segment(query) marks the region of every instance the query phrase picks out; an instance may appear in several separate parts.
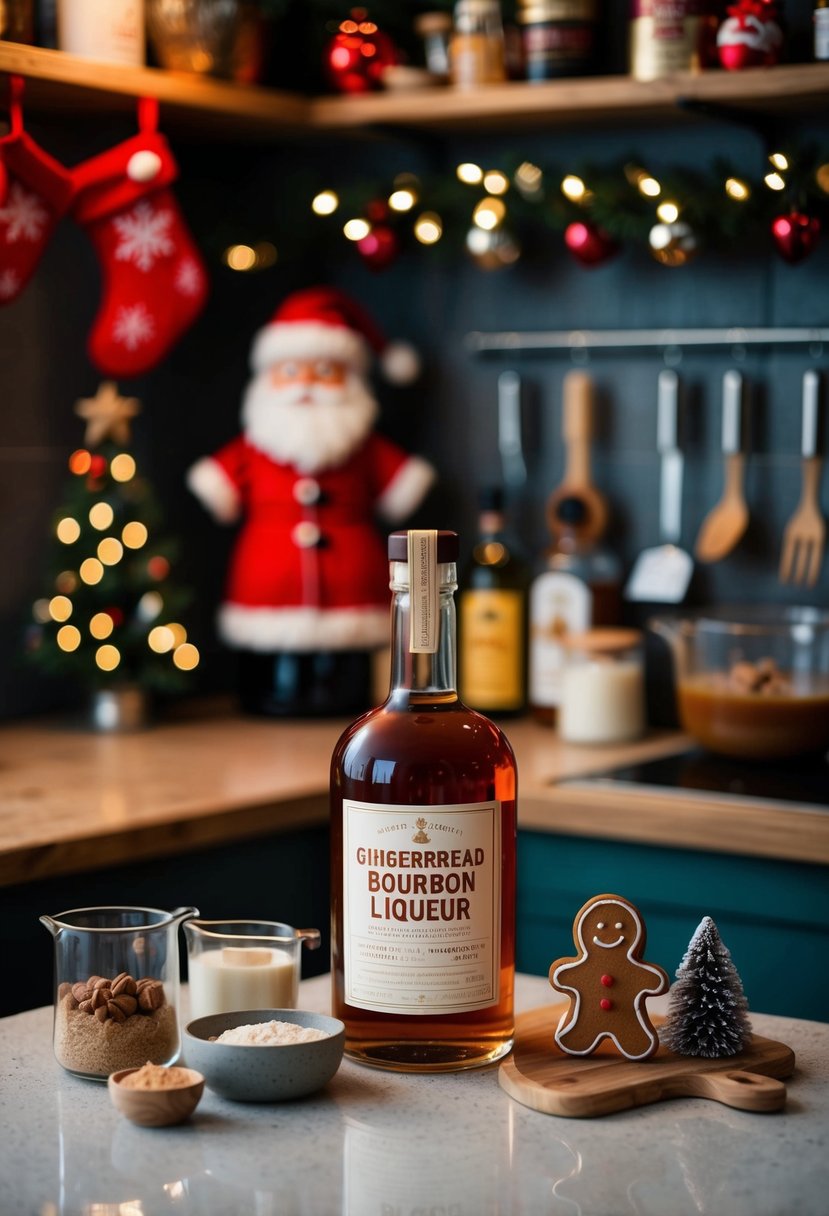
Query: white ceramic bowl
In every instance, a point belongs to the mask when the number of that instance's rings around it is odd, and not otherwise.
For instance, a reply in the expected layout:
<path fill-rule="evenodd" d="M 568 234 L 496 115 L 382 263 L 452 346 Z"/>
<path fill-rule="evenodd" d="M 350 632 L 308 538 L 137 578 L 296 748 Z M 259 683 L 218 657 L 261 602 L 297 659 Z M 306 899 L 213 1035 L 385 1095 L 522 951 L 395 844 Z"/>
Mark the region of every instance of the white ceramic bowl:
<path fill-rule="evenodd" d="M 341 1021 L 326 1015 L 294 1009 L 264 1009 L 215 1014 L 196 1019 L 185 1026 L 183 1050 L 188 1065 L 203 1074 L 207 1086 L 223 1097 L 237 1101 L 274 1102 L 303 1097 L 320 1089 L 334 1076 L 342 1060 L 345 1040 L 345 1027 Z M 274 1020 L 325 1031 L 326 1037 L 308 1042 L 278 1045 L 237 1045 L 210 1041 L 229 1029 Z"/>

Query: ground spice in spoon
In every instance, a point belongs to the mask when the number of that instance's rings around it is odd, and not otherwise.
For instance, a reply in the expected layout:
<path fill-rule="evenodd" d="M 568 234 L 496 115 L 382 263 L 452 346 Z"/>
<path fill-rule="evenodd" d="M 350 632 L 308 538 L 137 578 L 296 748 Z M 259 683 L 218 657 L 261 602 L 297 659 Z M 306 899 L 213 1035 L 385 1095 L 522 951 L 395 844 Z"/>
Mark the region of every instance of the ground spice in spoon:
<path fill-rule="evenodd" d="M 125 1088 L 139 1090 L 167 1090 L 181 1088 L 193 1083 L 193 1076 L 189 1070 L 177 1066 L 167 1067 L 148 1062 L 139 1069 L 123 1078 L 120 1083 Z"/>

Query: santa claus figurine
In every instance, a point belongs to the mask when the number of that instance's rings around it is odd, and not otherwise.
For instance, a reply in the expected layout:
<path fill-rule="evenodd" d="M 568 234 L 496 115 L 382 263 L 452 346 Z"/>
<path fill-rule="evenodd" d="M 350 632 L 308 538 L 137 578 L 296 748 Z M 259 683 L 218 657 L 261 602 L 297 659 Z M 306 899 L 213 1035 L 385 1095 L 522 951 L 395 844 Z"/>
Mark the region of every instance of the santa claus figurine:
<path fill-rule="evenodd" d="M 242 399 L 242 433 L 211 457 L 200 459 L 188 472 L 188 486 L 220 522 L 243 521 L 233 551 L 219 622 L 220 637 L 241 654 L 241 702 L 248 711 L 281 714 L 354 713 L 370 705 L 371 653 L 388 642 L 389 622 L 388 566 L 375 518 L 397 525 L 419 505 L 434 479 L 434 468 L 373 431 L 379 407 L 367 381 L 374 357 L 389 379 L 405 383 L 417 374 L 417 358 L 412 348 L 388 343 L 363 309 L 345 293 L 326 286 L 299 291 L 287 298 L 254 340 L 251 355 L 252 375 Z"/>

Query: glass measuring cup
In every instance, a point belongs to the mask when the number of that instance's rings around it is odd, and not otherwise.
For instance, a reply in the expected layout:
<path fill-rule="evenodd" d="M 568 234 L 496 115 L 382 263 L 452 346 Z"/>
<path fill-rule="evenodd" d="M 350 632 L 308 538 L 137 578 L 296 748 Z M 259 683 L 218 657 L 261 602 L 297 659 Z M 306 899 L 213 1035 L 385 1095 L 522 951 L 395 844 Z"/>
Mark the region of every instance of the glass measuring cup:
<path fill-rule="evenodd" d="M 239 920 L 228 921 L 190 920 L 183 925 L 188 949 L 188 975 L 190 995 L 190 1017 L 194 1019 L 211 1014 L 250 1009 L 287 1009 L 296 1007 L 300 974 L 300 948 L 303 943 L 311 950 L 320 946 L 320 932 L 316 929 L 297 929 L 280 922 Z"/>
<path fill-rule="evenodd" d="M 178 1019 L 179 991 L 179 960 L 177 930 L 183 920 L 199 913 L 195 907 L 181 907 L 172 912 L 140 907 L 113 906 L 75 909 L 38 918 L 54 938 L 54 1006 L 53 1047 L 59 1063 L 75 1075 L 103 1080 L 112 1072 L 150 1062 L 170 1065 L 181 1052 Z"/>

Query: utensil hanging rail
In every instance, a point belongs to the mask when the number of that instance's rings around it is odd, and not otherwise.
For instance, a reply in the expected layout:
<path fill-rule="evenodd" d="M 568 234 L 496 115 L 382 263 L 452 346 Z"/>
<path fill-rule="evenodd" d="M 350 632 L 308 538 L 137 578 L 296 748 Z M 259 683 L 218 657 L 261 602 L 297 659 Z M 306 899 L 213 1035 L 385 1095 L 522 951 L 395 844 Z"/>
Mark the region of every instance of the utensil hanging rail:
<path fill-rule="evenodd" d="M 604 330 L 577 329 L 565 330 L 469 332 L 464 339 L 465 347 L 474 353 L 556 352 L 619 351 L 638 349 L 717 348 L 805 346 L 820 347 L 829 341 L 829 327 L 747 327 Z"/>

